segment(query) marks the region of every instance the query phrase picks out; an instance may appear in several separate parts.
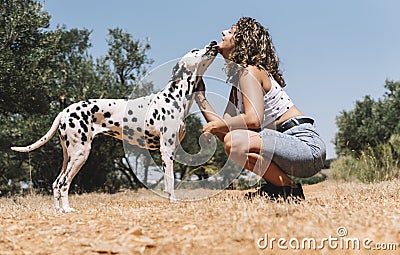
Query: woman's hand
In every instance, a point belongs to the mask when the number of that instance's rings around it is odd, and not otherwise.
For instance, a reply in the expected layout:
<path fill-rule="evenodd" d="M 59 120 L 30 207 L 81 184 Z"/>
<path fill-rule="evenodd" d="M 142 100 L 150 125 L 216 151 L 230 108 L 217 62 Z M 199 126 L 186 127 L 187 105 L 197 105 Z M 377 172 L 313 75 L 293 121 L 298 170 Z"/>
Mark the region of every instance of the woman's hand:
<path fill-rule="evenodd" d="M 209 122 L 203 126 L 203 131 L 202 129 L 203 134 L 203 138 L 206 143 L 210 143 L 211 141 L 212 136 L 216 134 L 216 122 L 218 121 L 213 121 Z"/>
<path fill-rule="evenodd" d="M 218 126 L 220 125 L 219 122 L 221 121 L 213 121 L 206 123 L 203 127 L 203 133 L 209 133 L 214 134 L 218 133 L 219 129 Z"/>

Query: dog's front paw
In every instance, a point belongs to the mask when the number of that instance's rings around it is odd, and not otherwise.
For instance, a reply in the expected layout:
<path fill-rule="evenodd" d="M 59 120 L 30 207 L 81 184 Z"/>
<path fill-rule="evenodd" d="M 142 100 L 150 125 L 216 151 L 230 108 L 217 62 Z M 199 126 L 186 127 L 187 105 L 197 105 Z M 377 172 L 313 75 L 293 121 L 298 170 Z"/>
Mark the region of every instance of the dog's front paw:
<path fill-rule="evenodd" d="M 61 211 L 63 213 L 69 213 L 77 211 L 76 210 L 70 207 L 65 207 L 67 208 L 62 208 Z"/>
<path fill-rule="evenodd" d="M 169 199 L 170 201 L 170 203 L 177 203 L 177 201 L 175 197 L 176 196 L 170 195 Z"/>

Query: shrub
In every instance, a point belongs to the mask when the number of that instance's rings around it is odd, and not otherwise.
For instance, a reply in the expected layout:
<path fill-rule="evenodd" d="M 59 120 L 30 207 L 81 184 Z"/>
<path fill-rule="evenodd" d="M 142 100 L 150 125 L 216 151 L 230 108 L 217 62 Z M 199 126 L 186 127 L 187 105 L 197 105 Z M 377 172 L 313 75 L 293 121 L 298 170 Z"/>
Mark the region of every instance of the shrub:
<path fill-rule="evenodd" d="M 352 180 L 357 179 L 365 183 L 377 182 L 387 180 L 389 180 L 400 177 L 399 159 L 400 153 L 400 135 L 392 135 L 387 143 L 379 144 L 374 147 L 368 147 L 360 152 L 360 156 L 352 155 L 341 156 L 331 164 L 334 179 Z"/>

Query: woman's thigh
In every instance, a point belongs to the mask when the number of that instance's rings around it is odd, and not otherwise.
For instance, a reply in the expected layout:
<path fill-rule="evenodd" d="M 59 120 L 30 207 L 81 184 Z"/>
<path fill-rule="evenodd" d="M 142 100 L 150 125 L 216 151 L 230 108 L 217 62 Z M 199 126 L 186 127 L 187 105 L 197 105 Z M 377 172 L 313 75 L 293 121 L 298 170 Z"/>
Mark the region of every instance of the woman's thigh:
<path fill-rule="evenodd" d="M 278 132 L 274 130 L 265 129 L 261 131 L 262 141 L 262 150 L 261 155 L 269 158 L 285 172 L 290 175 L 298 177 L 308 177 L 313 175 L 319 171 L 322 167 L 320 163 L 325 160 L 325 146 L 319 136 L 314 127 L 308 124 L 303 124 L 283 133 Z"/>
<path fill-rule="evenodd" d="M 260 133 L 248 130 L 234 130 L 225 135 L 224 139 L 224 143 L 225 149 L 228 155 L 233 153 L 236 154 L 243 154 L 245 157 L 245 154 L 250 152 L 252 153 L 256 153 L 260 154 L 263 148 Z"/>

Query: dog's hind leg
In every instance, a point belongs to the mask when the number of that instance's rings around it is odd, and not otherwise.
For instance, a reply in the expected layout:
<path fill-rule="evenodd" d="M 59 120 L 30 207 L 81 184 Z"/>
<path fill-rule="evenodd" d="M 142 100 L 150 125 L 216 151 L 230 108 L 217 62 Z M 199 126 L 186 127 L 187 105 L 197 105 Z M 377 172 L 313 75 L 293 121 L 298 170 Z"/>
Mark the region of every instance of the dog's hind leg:
<path fill-rule="evenodd" d="M 61 194 L 60 189 L 59 189 L 57 184 L 64 173 L 67 167 L 67 166 L 69 159 L 67 149 L 65 143 L 61 137 L 62 136 L 60 136 L 62 148 L 63 150 L 63 164 L 60 173 L 58 177 L 53 184 L 53 188 L 54 204 L 54 208 L 56 211 L 60 211 L 60 202 Z"/>
<path fill-rule="evenodd" d="M 84 143 L 84 145 L 79 143 L 77 144 L 71 145 L 67 148 L 68 158 L 66 169 L 63 173 L 61 173 L 57 180 L 55 184 L 57 192 L 59 192 L 59 196 L 61 199 L 61 207 L 62 205 L 61 211 L 66 213 L 74 211 L 74 209 L 70 207 L 69 203 L 68 194 L 69 188 L 71 184 L 73 179 L 78 172 L 86 161 L 89 155 L 91 147 L 91 143 Z"/>

